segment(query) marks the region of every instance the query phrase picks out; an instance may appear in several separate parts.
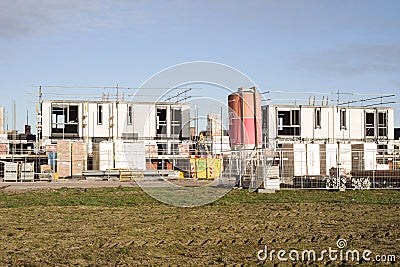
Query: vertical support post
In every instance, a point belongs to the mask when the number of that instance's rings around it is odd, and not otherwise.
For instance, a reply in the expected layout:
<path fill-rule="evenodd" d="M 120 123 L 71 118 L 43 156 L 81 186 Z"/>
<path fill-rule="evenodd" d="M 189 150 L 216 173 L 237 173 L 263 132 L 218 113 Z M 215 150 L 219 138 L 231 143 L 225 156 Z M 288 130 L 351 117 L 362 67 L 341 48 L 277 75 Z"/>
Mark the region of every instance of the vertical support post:
<path fill-rule="evenodd" d="M 223 125 L 222 121 L 223 115 L 223 108 L 221 105 L 220 110 L 220 125 L 221 123 L 220 132 L 220 149 L 219 166 L 219 178 L 222 178 L 223 164 L 223 154 L 222 156 L 223 148 L 222 150 L 223 144 Z"/>
<path fill-rule="evenodd" d="M 38 103 L 36 115 L 37 115 L 36 135 L 36 150 L 39 155 L 40 153 L 40 149 L 41 145 L 40 142 L 42 126 L 42 86 L 39 86 L 38 93 Z"/>
<path fill-rule="evenodd" d="M 251 89 L 253 89 L 253 112 L 254 118 L 255 136 L 255 147 L 254 147 L 256 152 L 256 156 L 257 162 L 256 160 L 256 165 L 258 165 L 258 158 L 259 160 L 258 151 L 258 131 L 257 114 L 257 99 L 256 92 L 256 88 L 255 86 Z"/>
<path fill-rule="evenodd" d="M 221 123 L 220 132 L 221 130 L 220 135 L 220 156 L 222 160 L 222 153 L 223 149 L 222 151 L 223 139 L 223 122 L 222 124 L 223 116 L 223 108 L 221 105 L 220 110 L 220 125 Z"/>
<path fill-rule="evenodd" d="M 211 155 L 213 158 L 214 154 L 214 146 L 213 129 L 214 125 L 212 115 L 210 118 L 209 116 L 210 124 L 211 124 L 210 127 L 211 144 L 210 148 L 211 150 Z"/>
<path fill-rule="evenodd" d="M 118 139 L 119 135 L 119 122 L 118 124 L 119 116 L 119 107 L 118 109 L 119 103 L 119 87 L 118 82 L 116 86 L 117 91 L 116 108 L 116 124 L 115 122 L 116 126 L 116 137 L 113 137 Z M 114 129 L 113 127 L 113 131 L 114 133 Z"/>
<path fill-rule="evenodd" d="M 14 154 L 16 154 L 16 107 L 15 100 L 13 100 L 13 125 L 12 140 L 13 144 L 12 145 L 13 149 L 12 154 L 12 162 L 14 162 Z"/>
<path fill-rule="evenodd" d="M 199 126 L 198 119 L 198 109 L 196 104 L 195 106 L 195 113 L 196 119 L 195 123 L 196 131 L 196 137 L 200 136 L 199 135 L 198 130 L 198 124 Z"/>
<path fill-rule="evenodd" d="M 239 97 L 240 105 L 241 111 L 240 109 L 241 125 L 241 141 L 240 158 L 239 162 L 240 162 L 239 184 L 239 187 L 242 187 L 242 176 L 244 177 L 246 171 L 245 158 L 247 157 L 244 157 L 245 149 L 245 140 L 244 133 L 245 135 L 244 122 L 244 104 L 243 93 L 243 87 L 239 88 Z"/>

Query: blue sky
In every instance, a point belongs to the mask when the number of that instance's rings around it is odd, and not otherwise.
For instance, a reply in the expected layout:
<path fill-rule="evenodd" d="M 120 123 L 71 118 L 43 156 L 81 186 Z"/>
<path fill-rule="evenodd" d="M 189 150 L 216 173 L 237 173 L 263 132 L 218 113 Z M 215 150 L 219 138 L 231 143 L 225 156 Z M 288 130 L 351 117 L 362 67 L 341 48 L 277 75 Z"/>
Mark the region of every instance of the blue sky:
<path fill-rule="evenodd" d="M 396 94 L 394 101 L 399 102 L 400 68 L 400 1 L 267 1 L 173 1 L 95 0 L 91 1 L 71 0 L 0 0 L 0 82 L 1 94 L 0 105 L 11 111 L 11 102 L 16 99 L 18 112 L 18 128 L 22 129 L 26 116 L 26 109 L 30 110 L 30 122 L 34 124 L 35 97 L 31 93 L 36 91 L 35 85 L 69 85 L 92 86 L 118 85 L 129 87 L 138 87 L 153 74 L 172 65 L 190 61 L 212 61 L 229 65 L 248 75 L 262 91 L 274 90 L 289 92 L 301 91 L 332 92 L 337 90 L 359 94 Z M 72 95 L 77 91 L 67 89 L 44 89 Z M 395 124 L 399 127 L 400 107 L 397 103 L 394 107 L 397 113 Z M 278 98 L 292 98 L 293 94 L 286 93 L 272 96 Z M 308 94 L 299 96 L 307 99 Z"/>

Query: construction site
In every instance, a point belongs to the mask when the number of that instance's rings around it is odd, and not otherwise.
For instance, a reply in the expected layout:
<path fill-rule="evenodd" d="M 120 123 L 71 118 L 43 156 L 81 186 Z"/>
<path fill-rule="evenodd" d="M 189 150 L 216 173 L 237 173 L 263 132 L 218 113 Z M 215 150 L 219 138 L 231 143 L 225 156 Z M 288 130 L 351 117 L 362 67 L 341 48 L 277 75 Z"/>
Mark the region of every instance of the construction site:
<path fill-rule="evenodd" d="M 279 104 L 264 96 L 273 92 L 261 92 L 256 88 L 241 88 L 227 96 L 219 114 L 206 114 L 206 123 L 199 127 L 199 114 L 190 99 L 191 88 L 179 88 L 173 96 L 158 102 L 132 101 L 121 92 L 125 89 L 117 86 L 115 95 L 103 93 L 99 99 L 80 99 L 56 98 L 50 94 L 46 96 L 46 87 L 38 86 L 36 110 L 36 126 L 26 124 L 23 134 L 18 132 L 15 124 L 16 106 L 13 111 L 14 120 L 12 130 L 8 130 L 8 121 L 4 109 L 0 108 L 0 177 L 5 182 L 22 182 L 76 180 L 100 181 L 107 180 L 129 181 L 138 180 L 161 180 L 216 181 L 240 188 L 249 188 L 255 190 L 272 190 L 297 188 L 340 189 L 400 188 L 400 174 L 399 134 L 394 125 L 394 109 L 381 101 L 394 95 L 365 98 L 359 101 L 338 101 L 333 103 L 323 96 L 321 103 L 316 103 L 315 95 L 304 104 Z"/>

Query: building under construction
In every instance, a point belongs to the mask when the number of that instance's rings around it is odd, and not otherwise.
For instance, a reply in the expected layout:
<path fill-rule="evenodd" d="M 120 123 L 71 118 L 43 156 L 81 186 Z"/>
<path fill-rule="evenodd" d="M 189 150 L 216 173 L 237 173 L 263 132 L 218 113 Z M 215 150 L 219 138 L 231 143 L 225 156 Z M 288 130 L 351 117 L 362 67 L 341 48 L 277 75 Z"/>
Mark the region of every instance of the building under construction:
<path fill-rule="evenodd" d="M 44 177 L 43 173 L 52 173 L 53 177 L 66 178 L 81 178 L 111 176 L 121 177 L 121 173 L 132 170 L 145 174 L 204 179 L 234 179 L 237 186 L 255 188 L 263 187 L 276 189 L 280 187 L 300 188 L 313 187 L 339 187 L 342 177 L 359 177 L 368 188 L 368 182 L 373 175 L 372 187 L 395 187 L 399 185 L 396 172 L 400 169 L 398 143 L 394 136 L 394 112 L 392 108 L 383 106 L 351 106 L 345 103 L 314 105 L 282 105 L 276 104 L 262 105 L 262 94 L 255 88 L 241 88 L 227 97 L 229 127 L 224 130 L 222 114 L 208 114 L 207 119 L 207 128 L 202 131 L 198 129 L 197 116 L 191 117 L 189 103 L 173 102 L 132 102 L 121 99 L 81 100 L 68 100 L 62 99 L 40 100 L 38 105 L 36 134 L 32 134 L 29 126 L 25 126 L 25 133 L 19 134 L 14 130 L 0 136 L 1 159 L 0 172 L 11 181 L 20 181 L 23 173 L 27 178 L 27 170 L 35 173 L 35 180 Z M 354 184 L 360 184 L 360 180 L 354 180 Z M 10 166 L 7 162 L 20 164 Z M 34 164 L 29 166 L 24 163 Z"/>

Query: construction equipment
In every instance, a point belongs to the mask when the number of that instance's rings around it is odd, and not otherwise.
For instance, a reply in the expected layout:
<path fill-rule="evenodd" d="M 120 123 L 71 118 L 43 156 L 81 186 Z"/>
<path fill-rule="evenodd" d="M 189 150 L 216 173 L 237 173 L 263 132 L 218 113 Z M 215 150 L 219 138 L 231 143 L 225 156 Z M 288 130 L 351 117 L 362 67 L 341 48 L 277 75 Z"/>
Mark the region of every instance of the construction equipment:
<path fill-rule="evenodd" d="M 205 139 L 203 133 L 200 133 L 199 137 L 195 145 L 195 155 L 198 156 L 202 156 L 205 150 L 206 154 L 205 155 L 210 155 L 208 147 L 205 141 Z M 200 152 L 200 155 L 199 154 Z"/>

